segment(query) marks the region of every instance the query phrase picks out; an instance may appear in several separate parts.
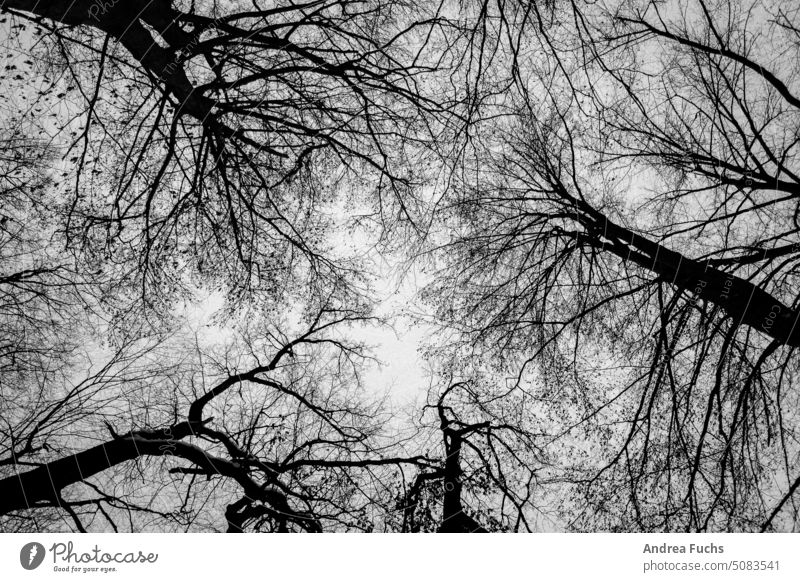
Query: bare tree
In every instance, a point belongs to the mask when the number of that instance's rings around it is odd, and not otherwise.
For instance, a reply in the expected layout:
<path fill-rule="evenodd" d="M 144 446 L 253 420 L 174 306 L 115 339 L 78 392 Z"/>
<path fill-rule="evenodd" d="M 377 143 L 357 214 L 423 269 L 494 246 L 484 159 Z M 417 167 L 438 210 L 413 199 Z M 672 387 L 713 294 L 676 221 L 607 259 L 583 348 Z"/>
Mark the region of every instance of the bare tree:
<path fill-rule="evenodd" d="M 265 3 L 166 0 L 118 2 L 2 0 L 8 42 L 24 43 L 32 55 L 13 61 L 13 84 L 35 78 L 12 117 L 29 120 L 38 136 L 11 132 L 0 160 L 0 383 L 0 516 L 5 530 L 72 529 L 259 531 L 383 530 L 465 532 L 559 529 L 664 530 L 797 530 L 798 319 L 800 84 L 800 12 L 790 1 L 626 0 L 409 4 L 401 1 L 277 0 Z M 413 428 L 401 425 L 391 408 L 362 392 L 366 347 L 348 339 L 349 326 L 372 322 L 367 263 L 344 249 L 342 226 L 368 226 L 357 234 L 391 234 L 398 223 L 428 235 L 433 282 L 424 293 L 444 331 L 429 355 L 434 387 Z M 226 299 L 227 337 L 206 344 L 174 315 L 180 299 L 195 299 L 201 288 Z M 400 238 L 399 245 L 415 250 L 421 239 Z"/>
<path fill-rule="evenodd" d="M 2 336 L 0 395 L 0 522 L 4 531 L 87 530 L 184 530 L 271 531 L 370 530 L 379 526 L 383 512 L 391 511 L 389 489 L 400 466 L 429 465 L 423 457 L 407 453 L 390 428 L 391 414 L 380 401 L 362 395 L 361 367 L 367 353 L 364 346 L 347 340 L 345 326 L 369 322 L 366 303 L 337 308 L 334 289 L 327 300 L 305 307 L 295 301 L 295 317 L 268 311 L 228 320 L 228 344 L 214 347 L 182 333 L 181 327 L 167 320 L 134 327 L 117 325 L 112 312 L 119 303 L 105 293 L 113 284 L 66 250 L 59 226 L 66 218 L 51 185 L 52 147 L 9 128 L 2 160 L 0 214 L 0 329 Z M 293 320 L 306 321 L 302 330 Z"/>
<path fill-rule="evenodd" d="M 335 327 L 361 320 L 356 313 L 322 307 L 304 331 L 289 339 L 276 329 L 248 332 L 245 353 L 238 341 L 218 354 L 204 350 L 199 361 L 169 359 L 167 353 L 177 350 L 175 343 L 134 342 L 117 351 L 103 368 L 66 391 L 44 388 L 34 399 L 24 398 L 3 416 L 13 422 L 5 436 L 0 511 L 6 524 L 30 525 L 54 508 L 66 513 L 74 529 L 212 529 L 271 531 L 372 530 L 390 504 L 388 489 L 399 466 L 429 465 L 425 457 L 404 454 L 388 430 L 388 412 L 357 393 L 361 349 L 336 337 Z"/>
<path fill-rule="evenodd" d="M 448 128 L 458 98 L 428 93 L 432 73 L 447 69 L 455 41 L 442 36 L 445 28 L 464 39 L 464 30 L 439 14 L 440 5 L 426 9 L 397 2 L 276 2 L 263 9 L 245 3 L 121 2 L 38 3 L 7 0 L 0 7 L 12 17 L 9 26 L 34 52 L 19 68 L 46 84 L 19 113 L 26 116 L 64 107 L 51 121 L 39 119 L 38 131 L 66 144 L 63 160 L 50 160 L 52 227 L 81 275 L 89 275 L 95 329 L 85 333 L 103 338 L 70 361 L 46 347 L 36 368 L 54 367 L 59 374 L 20 384 L 20 400 L 3 395 L 9 421 L 4 437 L 6 474 L 0 484 L 6 500 L 0 509 L 10 527 L 37 528 L 42 519 L 66 513 L 75 529 L 160 527 L 201 529 L 218 527 L 204 507 L 224 505 L 228 530 L 372 529 L 383 519 L 385 483 L 396 481 L 397 467 L 437 465 L 382 434 L 383 409 L 360 398 L 356 360 L 363 355 L 346 341 L 322 333 L 366 318 L 360 265 L 341 256 L 324 235 L 341 193 L 360 204 L 360 193 L 371 193 L 368 208 L 376 217 L 416 221 L 415 188 L 428 177 L 415 164 L 423 147 Z M 217 364 L 206 349 L 172 351 L 177 324 L 171 317 L 176 302 L 204 285 L 222 291 L 232 317 L 274 303 L 258 321 L 304 305 L 317 305 L 307 328 L 291 340 L 270 323 L 258 342 L 241 336 Z M 82 296 L 63 303 L 65 312 L 80 319 Z M 52 323 L 80 343 L 87 340 L 61 321 Z M 437 42 L 442 51 L 431 56 L 426 49 Z M 170 493 L 168 475 L 179 481 Z"/>
<path fill-rule="evenodd" d="M 428 441 L 418 446 L 438 462 L 418 471 L 399 497 L 399 506 L 403 511 L 401 531 L 436 531 L 450 533 L 466 533 L 534 531 L 552 527 L 553 518 L 544 506 L 543 487 L 550 461 L 541 445 L 537 423 L 529 414 L 520 393 L 510 394 L 505 383 L 496 380 L 494 373 L 475 369 L 483 366 L 469 363 L 468 359 L 452 356 L 439 365 L 437 376 L 442 382 L 431 390 L 429 404 L 423 408 L 421 422 L 427 429 Z"/>
<path fill-rule="evenodd" d="M 339 196 L 358 198 L 364 191 L 371 195 L 364 208 L 378 219 L 399 215 L 416 220 L 414 187 L 424 178 L 413 165 L 421 147 L 446 127 L 450 101 L 426 94 L 430 75 L 447 61 L 442 55 L 429 56 L 426 46 L 441 36 L 437 8 L 393 2 L 277 1 L 258 9 L 245 2 L 49 2 L 6 0 L 0 6 L 18 23 L 32 22 L 39 34 L 32 66 L 48 73 L 52 87 L 37 99 L 49 102 L 57 91 L 71 113 L 58 119 L 61 138 L 69 141 L 67 179 L 60 184 L 69 202 L 71 243 L 101 262 L 119 259 L 118 276 L 147 291 L 150 304 L 187 288 L 186 279 L 223 281 L 233 295 L 282 296 L 290 279 L 308 289 L 341 286 L 355 267 L 333 252 L 325 233 Z"/>
<path fill-rule="evenodd" d="M 459 230 L 440 255 L 451 265 L 447 276 L 429 292 L 454 298 L 439 309 L 439 317 L 492 354 L 518 354 L 523 370 L 534 370 L 546 381 L 534 407 L 552 407 L 553 392 L 573 404 L 563 423 L 542 427 L 565 440 L 582 433 L 593 454 L 565 466 L 564 478 L 575 485 L 565 508 L 574 528 L 729 530 L 796 529 L 798 476 L 796 358 L 797 179 L 798 79 L 790 64 L 798 52 L 797 8 L 787 3 L 697 1 L 693 2 L 573 2 L 561 7 L 559 24 L 528 36 L 529 54 L 535 54 L 504 107 L 494 107 L 494 118 L 464 169 L 465 181 L 442 206 Z"/>

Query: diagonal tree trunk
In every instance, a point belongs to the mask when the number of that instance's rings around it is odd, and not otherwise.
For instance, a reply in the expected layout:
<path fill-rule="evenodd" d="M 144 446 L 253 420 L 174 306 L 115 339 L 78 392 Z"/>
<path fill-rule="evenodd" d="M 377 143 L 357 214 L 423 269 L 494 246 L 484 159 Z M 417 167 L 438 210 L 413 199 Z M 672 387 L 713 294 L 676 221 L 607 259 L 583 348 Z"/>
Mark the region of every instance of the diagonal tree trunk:
<path fill-rule="evenodd" d="M 101 31 L 122 44 L 147 72 L 162 80 L 168 92 L 174 96 L 180 104 L 179 109 L 202 122 L 206 122 L 212 114 L 213 101 L 198 94 L 178 61 L 178 51 L 193 41 L 194 36 L 181 29 L 177 22 L 182 13 L 172 9 L 170 0 L 112 0 L 105 2 L 94 0 L 66 0 L 43 2 L 35 0 L 1 0 L 0 5 L 3 9 L 23 12 L 67 25 L 92 27 Z M 162 47 L 145 25 L 153 30 L 169 44 L 168 48 Z"/>
<path fill-rule="evenodd" d="M 442 523 L 439 529 L 440 533 L 486 533 L 486 529 L 463 511 L 462 497 L 463 485 L 462 471 L 460 465 L 460 458 L 462 442 L 462 435 L 460 431 L 449 428 L 444 428 L 446 455 L 443 471 L 443 510 Z"/>
<path fill-rule="evenodd" d="M 711 260 L 698 261 L 670 249 L 610 220 L 603 214 L 586 203 L 571 196 L 564 189 L 560 194 L 571 202 L 576 209 L 575 218 L 586 230 L 585 242 L 600 250 L 610 252 L 625 262 L 633 263 L 657 275 L 662 280 L 680 289 L 691 292 L 699 298 L 719 307 L 739 325 L 746 325 L 772 338 L 781 345 L 800 347 L 800 311 L 786 304 L 755 283 L 716 268 Z"/>
<path fill-rule="evenodd" d="M 195 426 L 189 422 L 182 422 L 166 429 L 151 431 L 137 431 L 122 435 L 114 435 L 112 439 L 83 451 L 51 461 L 29 471 L 0 479 L 0 515 L 30 508 L 38 504 L 60 504 L 62 500 L 61 492 L 66 487 L 79 483 L 108 469 L 143 456 L 174 456 L 190 462 L 210 475 L 215 474 L 233 479 L 241 486 L 248 500 L 268 503 L 274 512 L 298 523 L 309 531 L 320 531 L 319 524 L 313 519 L 300 512 L 291 509 L 284 494 L 268 484 L 260 484 L 251 477 L 247 468 L 235 461 L 211 455 L 204 450 L 182 440 L 194 433 Z"/>

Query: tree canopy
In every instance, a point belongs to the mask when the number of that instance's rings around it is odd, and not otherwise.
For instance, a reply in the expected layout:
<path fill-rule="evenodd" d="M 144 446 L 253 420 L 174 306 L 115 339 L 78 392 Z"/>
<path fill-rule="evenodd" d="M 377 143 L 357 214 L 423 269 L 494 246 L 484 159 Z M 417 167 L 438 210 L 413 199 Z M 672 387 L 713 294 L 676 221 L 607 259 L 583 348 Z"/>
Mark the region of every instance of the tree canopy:
<path fill-rule="evenodd" d="M 51 2 L 4 0 L 0 5 L 5 103 L 0 110 L 0 528 L 9 531 L 797 531 L 800 478 L 797 388 L 800 300 L 795 291 L 799 257 L 800 9 L 788 0 L 600 0 L 423 2 L 342 0 Z M 389 333 L 403 319 L 427 331 L 418 366 L 429 390 L 405 406 L 394 401 L 391 387 L 370 384 L 376 354 L 360 332 Z M 404 313 L 386 312 L 376 286 L 399 271 L 412 283 Z"/>

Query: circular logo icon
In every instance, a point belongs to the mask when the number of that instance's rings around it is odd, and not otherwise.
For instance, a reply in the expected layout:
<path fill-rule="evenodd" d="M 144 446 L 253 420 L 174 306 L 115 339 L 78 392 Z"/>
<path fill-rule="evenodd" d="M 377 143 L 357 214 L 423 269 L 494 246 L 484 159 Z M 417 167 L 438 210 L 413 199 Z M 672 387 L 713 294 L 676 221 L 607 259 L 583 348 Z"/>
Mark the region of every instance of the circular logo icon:
<path fill-rule="evenodd" d="M 41 565 L 45 557 L 45 549 L 42 544 L 35 542 L 30 542 L 23 546 L 20 552 L 20 562 L 23 568 L 27 570 L 32 570 Z"/>

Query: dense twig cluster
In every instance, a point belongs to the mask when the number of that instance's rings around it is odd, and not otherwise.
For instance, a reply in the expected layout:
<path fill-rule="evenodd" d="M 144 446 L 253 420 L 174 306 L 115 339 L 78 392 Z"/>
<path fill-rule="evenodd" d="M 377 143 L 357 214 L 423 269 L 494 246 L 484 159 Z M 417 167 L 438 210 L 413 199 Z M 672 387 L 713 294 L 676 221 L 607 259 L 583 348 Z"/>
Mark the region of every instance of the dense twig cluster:
<path fill-rule="evenodd" d="M 126 2 L 5 0 L 0 3 L 10 52 L 6 82 L 20 93 L 18 110 L 7 111 L 0 165 L 0 516 L 11 529 L 95 529 L 289 531 L 776 530 L 797 530 L 798 398 L 800 191 L 800 10 L 790 2 L 698 0 L 499 1 L 410 3 L 332 0 L 245 2 L 138 0 Z M 355 327 L 374 324 L 370 258 L 400 248 L 430 272 L 422 298 L 431 309 L 425 320 L 441 330 L 426 353 L 432 373 L 428 403 L 405 424 L 390 404 L 364 392 L 365 346 L 351 339 Z M 200 298 L 225 302 L 211 339 L 179 307 Z"/>

